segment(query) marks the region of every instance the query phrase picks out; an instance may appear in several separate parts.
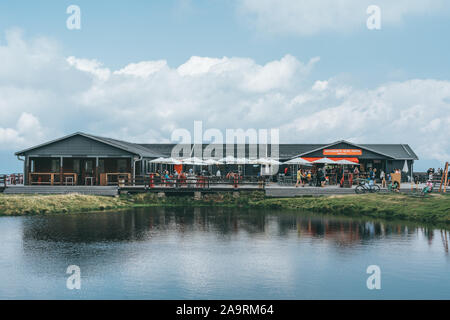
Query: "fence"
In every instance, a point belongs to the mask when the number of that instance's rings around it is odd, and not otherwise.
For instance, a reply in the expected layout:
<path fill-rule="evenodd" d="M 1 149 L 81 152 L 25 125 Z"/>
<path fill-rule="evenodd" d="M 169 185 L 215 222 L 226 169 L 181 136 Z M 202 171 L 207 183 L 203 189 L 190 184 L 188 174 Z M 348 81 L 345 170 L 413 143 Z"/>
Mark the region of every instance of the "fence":
<path fill-rule="evenodd" d="M 5 186 L 12 185 L 22 185 L 24 182 L 24 178 L 23 174 L 0 174 L 0 186 L 7 187 Z"/>
<path fill-rule="evenodd" d="M 190 176 L 176 177 L 172 176 L 168 178 L 162 176 L 158 176 L 154 174 L 144 176 L 138 176 L 134 179 L 125 177 L 116 183 L 110 183 L 110 185 L 118 185 L 119 187 L 132 186 L 142 186 L 148 188 L 193 188 L 208 189 L 216 187 L 237 188 L 246 186 L 253 187 L 265 188 L 267 178 L 249 177 L 237 176 L 228 178 L 224 177 L 208 176 Z"/>

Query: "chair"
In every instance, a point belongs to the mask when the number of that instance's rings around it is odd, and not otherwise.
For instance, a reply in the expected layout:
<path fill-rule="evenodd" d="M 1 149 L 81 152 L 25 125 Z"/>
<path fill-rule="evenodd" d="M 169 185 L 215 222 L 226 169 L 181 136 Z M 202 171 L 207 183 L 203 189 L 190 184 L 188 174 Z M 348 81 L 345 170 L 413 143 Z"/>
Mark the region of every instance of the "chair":
<path fill-rule="evenodd" d="M 85 177 L 85 185 L 91 185 L 92 187 L 93 183 L 93 177 Z M 89 182 L 91 183 L 88 183 Z"/>
<path fill-rule="evenodd" d="M 74 184 L 74 179 L 71 175 L 70 177 L 65 177 L 65 185 L 69 185 L 67 184 L 71 183 L 69 184 L 73 186 Z"/>

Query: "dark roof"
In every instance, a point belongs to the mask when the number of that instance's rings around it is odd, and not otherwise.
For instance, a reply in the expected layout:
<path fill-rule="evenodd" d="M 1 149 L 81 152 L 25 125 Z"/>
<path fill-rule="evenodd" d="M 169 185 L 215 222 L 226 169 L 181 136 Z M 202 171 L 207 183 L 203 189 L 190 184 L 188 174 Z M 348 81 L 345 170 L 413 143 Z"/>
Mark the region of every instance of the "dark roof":
<path fill-rule="evenodd" d="M 279 159 L 290 159 L 299 156 L 306 155 L 315 151 L 341 143 L 344 143 L 373 152 L 380 154 L 393 159 L 400 160 L 411 159 L 418 160 L 417 156 L 408 144 L 356 144 L 342 140 L 329 144 L 279 144 Z M 80 132 L 79 132 L 33 147 L 14 153 L 17 155 L 22 155 L 29 151 L 78 135 L 101 142 L 139 156 L 147 158 L 170 157 L 172 150 L 177 144 L 143 144 L 133 143 L 115 139 L 97 136 Z M 245 150 L 245 157 L 249 158 L 249 153 L 250 145 L 234 144 L 235 156 L 241 155 L 238 151 Z M 267 157 L 270 156 L 271 149 L 271 145 L 267 145 Z M 226 145 L 223 145 L 223 151 L 222 156 L 226 157 Z M 186 145 L 191 151 L 194 145 Z M 257 157 L 265 157 L 266 154 L 258 154 Z M 203 143 L 202 148 L 204 149 L 209 145 Z"/>
<path fill-rule="evenodd" d="M 332 146 L 339 143 L 347 143 L 356 147 L 368 150 L 385 156 L 392 159 L 401 160 L 409 159 L 418 160 L 418 156 L 413 151 L 408 144 L 356 144 L 345 141 L 339 141 L 329 144 L 279 144 L 279 159 L 290 159 L 297 156 L 301 156 L 323 148 Z M 141 146 L 149 149 L 163 157 L 170 157 L 172 149 L 176 144 L 141 144 Z M 248 157 L 249 153 L 249 147 L 248 143 L 245 147 L 245 156 Z M 234 150 L 242 149 L 245 145 L 236 145 Z M 271 146 L 268 144 L 268 155 L 270 155 Z M 226 152 L 226 148 L 224 145 L 223 155 L 225 158 Z M 207 145 L 208 144 L 203 144 L 203 150 Z M 188 145 L 189 148 L 192 148 L 192 145 Z M 266 155 L 257 155 L 261 157 Z"/>
<path fill-rule="evenodd" d="M 395 159 L 411 159 L 418 160 L 418 157 L 411 148 L 408 144 L 360 144 L 361 147 L 368 148 L 379 151 L 381 153 L 387 154 L 389 155 Z"/>
<path fill-rule="evenodd" d="M 159 155 L 144 147 L 138 144 L 123 141 L 109 138 L 101 137 L 80 132 L 77 132 L 72 134 L 32 147 L 15 153 L 15 155 L 22 155 L 29 151 L 43 147 L 78 135 L 106 144 L 125 151 L 138 155 L 142 157 L 158 157 Z"/>
<path fill-rule="evenodd" d="M 84 136 L 96 139 L 97 140 L 116 147 L 143 157 L 149 157 L 151 158 L 160 156 L 160 154 L 155 152 L 151 149 L 145 147 L 141 145 L 136 143 L 132 143 L 120 140 L 109 138 L 96 136 L 88 134 L 83 133 Z"/>

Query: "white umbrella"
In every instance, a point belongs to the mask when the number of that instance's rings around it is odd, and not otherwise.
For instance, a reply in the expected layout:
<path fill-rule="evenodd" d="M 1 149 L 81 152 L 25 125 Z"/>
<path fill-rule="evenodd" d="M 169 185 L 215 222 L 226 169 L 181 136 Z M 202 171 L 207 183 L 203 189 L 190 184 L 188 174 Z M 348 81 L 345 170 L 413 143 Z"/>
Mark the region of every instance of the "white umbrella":
<path fill-rule="evenodd" d="M 155 159 L 150 161 L 150 163 L 166 163 L 164 162 L 166 158 L 159 157 L 161 158 L 157 158 Z"/>
<path fill-rule="evenodd" d="M 196 157 L 192 157 L 192 158 L 183 159 L 182 162 L 183 164 L 188 165 L 198 165 L 200 166 L 205 165 L 209 165 L 204 161 Z"/>
<path fill-rule="evenodd" d="M 296 158 L 295 158 L 288 161 L 284 162 L 284 164 L 303 165 L 311 165 L 311 162 L 308 161 L 300 157 Z"/>
<path fill-rule="evenodd" d="M 213 159 L 206 159 L 208 160 L 204 160 L 205 164 L 210 165 L 218 165 L 222 163 L 218 161 Z"/>
<path fill-rule="evenodd" d="M 175 165 L 179 165 L 183 163 L 181 161 L 171 157 L 172 158 L 166 158 L 165 160 L 165 164 Z"/>
<path fill-rule="evenodd" d="M 235 163 L 239 165 L 242 165 L 249 164 L 249 160 L 245 158 L 236 158 L 236 159 Z"/>
<path fill-rule="evenodd" d="M 409 169 L 408 168 L 407 159 L 406 161 L 405 159 L 404 164 L 402 171 L 406 173 L 408 173 Z"/>
<path fill-rule="evenodd" d="M 227 156 L 227 157 L 220 159 L 219 162 L 225 164 L 236 164 L 236 160 L 238 160 L 232 156 Z"/>
<path fill-rule="evenodd" d="M 325 157 L 314 161 L 313 162 L 313 163 L 324 164 L 336 164 L 336 161 L 334 161 L 328 158 Z"/>
<path fill-rule="evenodd" d="M 347 165 L 359 165 L 361 164 L 357 163 L 343 159 L 341 160 L 335 161 L 336 164 Z"/>
<path fill-rule="evenodd" d="M 269 165 L 279 165 L 282 163 L 277 160 L 270 158 L 258 158 L 260 159 L 251 160 L 248 162 L 252 164 Z"/>

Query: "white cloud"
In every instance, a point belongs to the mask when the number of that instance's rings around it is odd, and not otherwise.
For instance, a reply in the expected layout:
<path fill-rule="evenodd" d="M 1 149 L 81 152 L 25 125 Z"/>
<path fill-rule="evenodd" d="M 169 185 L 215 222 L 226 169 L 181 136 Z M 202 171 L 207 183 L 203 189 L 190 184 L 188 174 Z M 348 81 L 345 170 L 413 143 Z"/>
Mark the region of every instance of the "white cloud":
<path fill-rule="evenodd" d="M 313 90 L 318 91 L 323 91 L 327 89 L 328 85 L 328 81 L 321 81 L 319 80 L 315 82 L 312 88 Z"/>
<path fill-rule="evenodd" d="M 29 113 L 23 112 L 20 116 L 15 126 L 3 128 L 0 125 L 0 148 L 8 149 L 12 146 L 17 147 L 24 147 L 32 143 L 36 143 L 43 139 L 44 135 L 43 129 L 39 121 L 36 117 Z"/>
<path fill-rule="evenodd" d="M 114 72 L 114 74 L 120 75 L 122 74 L 126 75 L 130 75 L 138 77 L 142 77 L 144 78 L 150 76 L 150 75 L 160 71 L 167 66 L 167 62 L 164 60 L 159 60 L 157 61 L 145 61 L 137 63 L 132 63 L 128 65 L 122 69 Z"/>
<path fill-rule="evenodd" d="M 313 67 L 320 60 L 316 57 L 305 63 L 290 55 L 261 65 L 249 58 L 224 57 L 220 58 L 193 57 L 179 67 L 171 67 L 163 60 L 132 63 L 119 70 L 110 70 L 98 61 L 64 57 L 56 46 L 49 46 L 47 40 L 26 41 L 18 35 L 0 48 L 0 58 L 9 57 L 9 66 L 0 65 L 0 149 L 14 151 L 30 145 L 76 131 L 83 131 L 138 142 L 167 142 L 175 128 L 192 129 L 194 120 L 203 120 L 205 128 L 217 128 L 223 131 L 227 128 L 280 128 L 280 139 L 285 142 L 329 142 L 341 139 L 367 143 L 409 143 L 421 158 L 444 160 L 450 159 L 450 145 L 447 129 L 450 123 L 450 82 L 430 79 L 414 79 L 402 82 L 391 82 L 369 90 L 355 88 L 337 79 L 314 79 Z M 32 66 L 33 72 L 26 71 Z"/>
<path fill-rule="evenodd" d="M 321 32 L 344 32 L 357 29 L 364 30 L 368 16 L 366 12 L 367 6 L 376 4 L 381 10 L 382 26 L 401 24 L 407 16 L 426 15 L 433 13 L 442 13 L 443 9 L 448 7 L 448 2 L 443 0 L 380 0 L 376 1 L 370 0 L 317 0 L 313 1 L 305 0 L 238 0 L 239 11 L 256 25 L 259 29 L 269 33 L 282 34 L 312 35 Z"/>
<path fill-rule="evenodd" d="M 101 68 L 102 64 L 96 60 L 82 59 L 76 58 L 72 56 L 71 56 L 67 58 L 67 62 L 72 66 L 81 71 L 83 71 L 92 74 L 102 80 L 106 80 L 109 78 L 110 74 L 111 73 L 109 69 L 105 68 Z M 124 72 L 123 71 L 121 70 L 123 74 Z"/>

